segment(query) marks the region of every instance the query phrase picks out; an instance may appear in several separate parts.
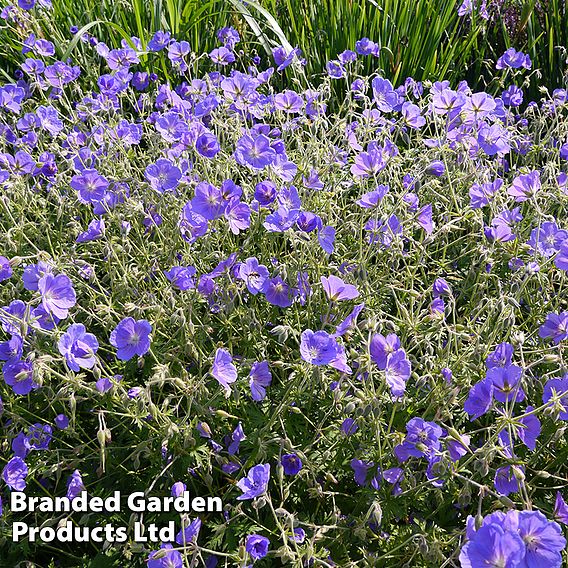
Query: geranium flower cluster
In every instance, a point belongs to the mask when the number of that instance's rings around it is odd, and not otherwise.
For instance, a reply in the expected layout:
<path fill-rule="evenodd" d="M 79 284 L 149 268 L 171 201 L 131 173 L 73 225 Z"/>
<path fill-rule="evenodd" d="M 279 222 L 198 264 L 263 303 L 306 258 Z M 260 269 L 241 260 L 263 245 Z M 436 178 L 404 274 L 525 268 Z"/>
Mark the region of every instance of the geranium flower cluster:
<path fill-rule="evenodd" d="M 0 230 L 4 237 L 0 260 L 0 305 L 2 380 L 0 412 L 4 436 L 1 495 L 16 491 L 75 497 L 83 491 L 102 497 L 109 488 L 222 497 L 225 512 L 178 518 L 173 542 L 110 545 L 104 554 L 154 568 L 200 562 L 206 566 L 284 561 L 297 565 L 448 565 L 458 558 L 462 566 L 561 566 L 565 542 L 560 525 L 568 519 L 560 481 L 567 476 L 562 423 L 568 419 L 568 303 L 568 168 L 567 91 L 559 88 L 539 102 L 526 103 L 521 85 L 531 58 L 511 48 L 495 62 L 497 91 L 479 92 L 464 83 L 406 81 L 395 86 L 382 71 L 362 76 L 362 58 L 378 56 L 380 43 L 366 37 L 328 63 L 319 86 L 306 81 L 300 49 L 277 45 L 266 59 L 238 51 L 239 31 L 227 26 L 218 32 L 219 47 L 201 56 L 188 41 L 160 30 L 145 44 L 136 36 L 110 47 L 85 32 L 70 60 L 58 61 L 53 44 L 29 28 L 34 12 L 46 8 L 30 2 L 3 15 L 24 48 L 16 80 L 0 86 Z M 29 553 L 45 560 L 53 549 L 30 543 Z M 62 555 L 89 555 L 93 550 L 62 546 Z M 171 79 L 163 83 L 148 68 L 159 65 Z M 480 3 L 464 2 L 459 11 L 468 14 Z"/>

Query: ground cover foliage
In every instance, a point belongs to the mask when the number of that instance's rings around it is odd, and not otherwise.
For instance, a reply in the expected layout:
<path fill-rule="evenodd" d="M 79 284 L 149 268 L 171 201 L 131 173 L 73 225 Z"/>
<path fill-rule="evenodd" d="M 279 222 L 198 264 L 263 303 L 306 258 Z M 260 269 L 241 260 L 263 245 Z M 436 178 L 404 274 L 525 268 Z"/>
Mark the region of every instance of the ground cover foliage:
<path fill-rule="evenodd" d="M 308 75 L 300 49 L 273 46 L 269 67 L 241 48 L 239 32 L 226 26 L 215 35 L 216 47 L 203 55 L 166 31 L 111 47 L 86 30 L 57 47 L 40 32 L 26 36 L 14 80 L 0 86 L 0 271 L 2 479 L 2 562 L 13 567 L 24 560 L 38 566 L 458 566 L 561 567 L 565 547 L 568 392 L 567 212 L 568 106 L 566 89 L 544 90 L 542 100 L 529 103 L 522 85 L 535 69 L 530 55 L 510 49 L 493 61 L 493 95 L 471 87 L 465 82 L 403 80 L 393 86 L 379 65 L 380 45 L 364 37 L 323 65 L 318 82 Z M 94 514 L 12 513 L 7 505 L 12 490 L 35 496 L 107 496 L 115 490 L 177 496 L 186 488 L 192 495 L 222 497 L 223 514 Z M 12 522 L 55 528 L 70 517 L 77 527 L 175 521 L 178 532 L 172 543 L 11 543 Z M 47 3 L 22 2 L 2 14 L 17 39 L 26 18 L 38 25 L 50 14 Z"/>

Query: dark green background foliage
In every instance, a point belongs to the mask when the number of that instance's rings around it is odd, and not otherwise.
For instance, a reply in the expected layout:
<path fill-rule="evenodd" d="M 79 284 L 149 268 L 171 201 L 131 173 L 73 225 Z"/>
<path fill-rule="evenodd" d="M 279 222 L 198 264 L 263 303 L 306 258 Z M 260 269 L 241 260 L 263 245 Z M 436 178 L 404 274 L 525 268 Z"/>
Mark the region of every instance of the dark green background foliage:
<path fill-rule="evenodd" d="M 564 0 L 488 0 L 488 20 L 482 19 L 476 11 L 470 16 L 457 16 L 462 0 L 418 0 L 411 2 L 391 0 L 262 0 L 247 2 L 239 0 L 53 0 L 54 9 L 42 27 L 60 47 L 70 37 L 70 26 L 89 26 L 87 31 L 110 46 L 116 46 L 122 38 L 139 37 L 144 47 L 156 30 L 168 30 L 179 40 L 188 40 L 195 52 L 209 51 L 218 45 L 214 31 L 230 24 L 240 32 L 243 41 L 239 46 L 248 58 L 257 51 L 264 59 L 265 66 L 273 62 L 268 56 L 271 46 L 287 43 L 301 48 L 307 60 L 306 72 L 311 76 L 323 73 L 327 62 L 345 49 L 353 49 L 356 41 L 362 37 L 368 37 L 383 47 L 379 59 L 367 58 L 365 72 L 381 70 L 396 86 L 410 76 L 418 80 L 449 80 L 454 84 L 465 78 L 473 86 L 484 87 L 490 82 L 495 59 L 510 45 L 528 53 L 537 72 L 530 80 L 530 98 L 538 98 L 539 86 L 544 83 L 550 89 L 563 86 L 567 79 L 563 76 L 568 30 L 568 9 Z M 0 29 L 0 65 L 5 70 L 14 70 L 14 55 L 22 48 L 13 35 Z M 38 24 L 29 20 L 30 31 L 39 32 Z M 79 40 L 73 48 L 81 52 L 84 48 Z M 161 72 L 168 74 L 164 64 Z M 22 29 L 22 40 L 27 36 Z"/>

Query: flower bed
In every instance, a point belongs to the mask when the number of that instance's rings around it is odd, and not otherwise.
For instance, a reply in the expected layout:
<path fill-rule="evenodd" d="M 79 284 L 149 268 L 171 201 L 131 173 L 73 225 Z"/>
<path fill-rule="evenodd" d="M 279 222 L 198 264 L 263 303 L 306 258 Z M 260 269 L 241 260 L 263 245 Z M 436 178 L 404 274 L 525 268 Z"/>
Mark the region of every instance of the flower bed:
<path fill-rule="evenodd" d="M 93 38 L 92 69 L 57 60 L 48 40 L 29 38 L 19 80 L 1 86 L 0 322 L 2 326 L 3 556 L 14 565 L 23 558 L 48 566 L 230 566 L 291 564 L 298 566 L 561 566 L 568 512 L 562 496 L 567 472 L 564 421 L 568 419 L 567 184 L 568 135 L 567 92 L 561 89 L 521 110 L 523 91 L 514 83 L 531 65 L 529 57 L 510 50 L 496 63 L 508 87 L 498 96 L 443 82 L 424 85 L 410 79 L 397 89 L 384 77 L 358 75 L 360 58 L 373 57 L 378 46 L 366 38 L 327 65 L 327 75 L 317 87 L 306 82 L 298 50 L 275 49 L 272 69 L 234 66 L 239 34 L 229 27 L 219 31 L 220 46 L 207 57 L 196 57 L 188 43 L 158 32 L 144 52 L 135 39 L 114 50 Z M 25 491 L 29 497 L 101 497 L 143 491 L 150 497 L 220 497 L 224 510 L 189 515 L 172 510 L 88 512 L 15 512 L 6 506 L 11 491 Z M 127 527 L 126 538 L 99 544 L 31 541 L 13 543 L 13 522 L 55 529 L 69 520 L 92 531 L 104 522 Z M 172 522 L 176 536 L 169 542 L 134 542 L 131 530 Z M 169 85 L 136 68 L 141 58 L 153 58 L 174 78 Z"/>

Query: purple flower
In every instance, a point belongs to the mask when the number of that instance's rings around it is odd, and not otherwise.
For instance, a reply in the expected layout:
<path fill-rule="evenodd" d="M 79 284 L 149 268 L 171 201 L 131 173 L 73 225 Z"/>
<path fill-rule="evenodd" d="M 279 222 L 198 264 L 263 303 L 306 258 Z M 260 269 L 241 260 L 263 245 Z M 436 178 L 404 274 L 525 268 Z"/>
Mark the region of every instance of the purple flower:
<path fill-rule="evenodd" d="M 197 517 L 191 522 L 184 521 L 184 524 L 188 525 L 176 534 L 175 542 L 181 546 L 184 546 L 196 540 L 199 534 L 202 524 L 201 519 Z"/>
<path fill-rule="evenodd" d="M 254 257 L 245 259 L 247 260 L 239 265 L 239 276 L 245 283 L 249 292 L 254 295 L 258 294 L 260 292 L 264 293 L 266 289 L 269 277 L 269 272 L 266 266 L 259 264 L 258 260 Z"/>
<path fill-rule="evenodd" d="M 251 212 L 248 204 L 241 202 L 239 198 L 235 196 L 227 205 L 224 212 L 224 216 L 228 220 L 229 228 L 233 234 L 237 235 L 242 231 L 248 229 L 250 226 L 250 218 Z"/>
<path fill-rule="evenodd" d="M 445 303 L 443 298 L 439 297 L 433 300 L 430 305 L 430 311 L 433 317 L 439 317 L 443 318 L 445 311 Z"/>
<path fill-rule="evenodd" d="M 555 313 L 549 313 L 546 318 L 544 324 L 539 329 L 539 337 L 546 339 L 551 339 L 555 345 L 568 338 L 568 311 L 557 314 Z"/>
<path fill-rule="evenodd" d="M 379 77 L 375 77 L 372 82 L 373 98 L 377 107 L 381 112 L 388 113 L 399 108 L 401 101 L 399 95 L 393 88 L 392 84 L 389 80 Z"/>
<path fill-rule="evenodd" d="M 52 273 L 47 273 L 38 280 L 38 289 L 41 295 L 42 305 L 46 312 L 60 319 L 65 319 L 68 315 L 68 310 L 76 304 L 76 295 L 70 279 L 65 275 L 61 274 L 55 277 Z"/>
<path fill-rule="evenodd" d="M 560 244 L 558 251 L 558 255 L 555 257 L 554 262 L 555 266 L 561 270 L 568 271 L 568 238 Z"/>
<path fill-rule="evenodd" d="M 183 568 L 183 559 L 181 554 L 178 550 L 174 550 L 172 544 L 166 543 L 161 545 L 159 550 L 151 552 L 147 560 L 147 568 Z"/>
<path fill-rule="evenodd" d="M 344 419 L 342 423 L 340 428 L 342 432 L 345 436 L 349 436 L 355 434 L 359 428 L 357 424 L 353 418 L 347 417 L 349 418 Z"/>
<path fill-rule="evenodd" d="M 426 119 L 422 116 L 420 112 L 420 108 L 416 105 L 412 103 L 408 102 L 404 102 L 401 111 L 404 123 L 408 126 L 415 129 L 419 129 L 426 124 Z"/>
<path fill-rule="evenodd" d="M 303 360 L 316 366 L 329 365 L 343 372 L 350 373 L 351 369 L 347 366 L 345 348 L 338 343 L 336 338 L 324 331 L 313 332 L 312 330 L 308 329 L 301 333 L 300 353 Z"/>
<path fill-rule="evenodd" d="M 194 209 L 193 202 L 189 201 L 184 206 L 180 215 L 178 226 L 183 239 L 189 243 L 193 243 L 200 237 L 206 234 L 208 229 L 208 222 L 206 218 L 200 214 Z"/>
<path fill-rule="evenodd" d="M 363 304 L 357 304 L 354 308 L 350 314 L 337 326 L 335 332 L 334 336 L 342 336 L 356 327 L 357 323 L 357 319 L 359 315 L 366 305 Z"/>
<path fill-rule="evenodd" d="M 18 335 L 14 335 L 8 340 L 0 343 L 0 360 L 7 361 L 13 358 L 21 358 L 23 351 L 23 339 Z"/>
<path fill-rule="evenodd" d="M 390 248 L 395 239 L 403 234 L 403 229 L 399 219 L 395 214 L 391 214 L 385 223 L 384 219 L 379 221 L 375 219 L 371 219 L 365 224 L 364 229 L 370 232 L 369 239 L 369 243 L 372 244 L 379 242 L 386 248 Z"/>
<path fill-rule="evenodd" d="M 509 143 L 509 132 L 498 124 L 489 125 L 485 123 L 483 123 L 478 132 L 477 140 L 481 149 L 489 156 L 493 156 L 497 154 L 503 155 L 507 153 L 511 150 Z"/>
<path fill-rule="evenodd" d="M 317 215 L 311 212 L 306 212 L 304 211 L 299 214 L 296 224 L 299 229 L 304 232 L 309 233 L 313 231 L 322 226 L 321 218 Z"/>
<path fill-rule="evenodd" d="M 489 354 L 485 360 L 485 365 L 488 369 L 492 369 L 494 367 L 506 367 L 512 363 L 513 357 L 513 347 L 510 343 L 501 343 Z"/>
<path fill-rule="evenodd" d="M 145 177 L 148 181 L 153 189 L 159 193 L 162 194 L 167 191 L 172 191 L 177 187 L 182 174 L 179 168 L 175 166 L 168 159 L 160 158 L 154 163 L 147 166 L 145 170 Z"/>
<path fill-rule="evenodd" d="M 90 222 L 86 231 L 80 233 L 76 238 L 76 242 L 80 243 L 93 241 L 101 237 L 104 233 L 105 228 L 105 224 L 104 219 L 95 219 Z"/>
<path fill-rule="evenodd" d="M 368 38 L 364 37 L 357 41 L 356 40 L 355 48 L 357 53 L 364 56 L 373 55 L 378 57 L 379 53 L 379 46 Z"/>
<path fill-rule="evenodd" d="M 7 84 L 0 88 L 0 107 L 7 109 L 15 113 L 20 113 L 21 105 L 26 95 L 26 91 L 24 89 L 13 84 Z"/>
<path fill-rule="evenodd" d="M 432 108 L 437 115 L 443 116 L 449 113 L 451 118 L 464 104 L 466 99 L 464 93 L 447 88 L 443 88 L 433 92 L 432 101 Z"/>
<path fill-rule="evenodd" d="M 354 299 L 360 295 L 357 289 L 354 285 L 346 284 L 341 278 L 331 275 L 328 277 L 321 276 L 321 283 L 330 301 L 338 301 Z"/>
<path fill-rule="evenodd" d="M 156 31 L 151 39 L 148 43 L 148 50 L 156 52 L 160 51 L 166 47 L 170 43 L 171 36 L 169 32 L 160 31 Z"/>
<path fill-rule="evenodd" d="M 561 378 L 554 378 L 549 380 L 545 385 L 543 391 L 543 397 L 542 399 L 545 404 L 555 398 L 554 407 L 559 413 L 559 418 L 562 420 L 568 420 L 568 373 Z"/>
<path fill-rule="evenodd" d="M 144 389 L 141 387 L 132 387 L 127 391 L 127 395 L 130 399 L 134 399 L 140 396 L 142 393 Z"/>
<path fill-rule="evenodd" d="M 353 164 L 350 169 L 351 173 L 356 177 L 360 177 L 364 178 L 373 176 L 381 171 L 386 165 L 381 148 L 379 148 L 376 142 L 370 142 L 366 152 L 361 152 L 356 156 Z"/>
<path fill-rule="evenodd" d="M 21 457 L 23 460 L 27 456 L 31 449 L 28 438 L 22 430 L 12 441 L 11 447 L 15 456 Z"/>
<path fill-rule="evenodd" d="M 18 335 L 22 336 L 25 335 L 22 329 L 23 320 L 26 316 L 27 307 L 25 303 L 20 300 L 13 300 L 8 306 L 0 307 L 0 320 L 3 330 L 12 335 Z"/>
<path fill-rule="evenodd" d="M 519 484 L 516 473 L 521 473 L 522 466 L 506 466 L 497 469 L 495 474 L 494 483 L 495 488 L 498 493 L 506 496 L 519 490 Z"/>
<path fill-rule="evenodd" d="M 405 391 L 406 381 L 410 378 L 411 370 L 411 365 L 403 349 L 399 349 L 395 353 L 388 355 L 385 371 L 385 378 L 391 392 L 392 396 L 397 398 L 403 396 Z"/>
<path fill-rule="evenodd" d="M 100 202 L 105 197 L 105 193 L 109 186 L 109 181 L 103 176 L 99 174 L 97 170 L 93 169 L 85 169 L 81 172 L 74 175 L 69 185 L 78 192 L 80 201 L 87 204 Z"/>
<path fill-rule="evenodd" d="M 245 547 L 246 551 L 251 557 L 255 561 L 259 559 L 264 558 L 268 553 L 270 543 L 269 539 L 263 536 L 256 534 L 252 534 L 247 536 L 245 543 Z"/>
<path fill-rule="evenodd" d="M 353 458 L 349 464 L 354 472 L 354 476 L 355 480 L 358 485 L 363 486 L 366 484 L 366 478 L 368 469 L 374 464 L 369 463 Z"/>
<path fill-rule="evenodd" d="M 232 51 L 225 47 L 221 47 L 213 50 L 208 54 L 211 59 L 214 64 L 225 66 L 235 61 L 235 56 Z"/>
<path fill-rule="evenodd" d="M 410 419 L 406 426 L 407 434 L 402 444 L 395 447 L 395 454 L 399 461 L 405 461 L 410 457 L 425 457 L 429 459 L 435 456 L 440 449 L 441 445 L 440 438 L 443 434 L 442 428 L 433 422 L 428 422 L 418 417 Z"/>
<path fill-rule="evenodd" d="M 145 355 L 150 349 L 150 334 L 152 330 L 151 324 L 146 319 L 134 320 L 131 316 L 121 320 L 114 330 L 110 333 L 110 344 L 117 348 L 117 358 L 125 361 L 129 360 L 136 355 L 141 356 Z"/>
<path fill-rule="evenodd" d="M 182 120 L 177 112 L 166 112 L 155 120 L 155 127 L 165 141 L 172 143 L 180 140 L 180 139 L 187 131 L 187 123 Z"/>
<path fill-rule="evenodd" d="M 291 306 L 297 293 L 296 289 L 292 288 L 282 280 L 279 276 L 267 281 L 265 292 L 266 300 L 270 303 L 279 307 L 284 308 Z"/>
<path fill-rule="evenodd" d="M 341 61 L 337 60 L 333 60 L 326 63 L 326 68 L 328 75 L 332 78 L 337 79 L 342 79 L 345 75 L 345 68 Z"/>
<path fill-rule="evenodd" d="M 417 217 L 417 221 L 420 226 L 424 229 L 427 235 L 432 235 L 434 228 L 433 216 L 432 205 L 428 204 L 421 208 L 418 212 Z"/>
<path fill-rule="evenodd" d="M 401 485 L 404 478 L 404 471 L 400 468 L 390 468 L 382 472 L 382 476 L 384 480 L 393 486 L 392 495 L 398 495 L 402 492 Z"/>
<path fill-rule="evenodd" d="M 198 137 L 195 143 L 196 151 L 202 156 L 208 158 L 212 158 L 219 153 L 221 149 L 217 138 L 213 133 L 207 132 Z"/>
<path fill-rule="evenodd" d="M 358 205 L 364 208 L 372 208 L 378 205 L 380 202 L 389 191 L 389 185 L 379 185 L 375 190 L 366 193 L 358 200 L 356 202 Z"/>
<path fill-rule="evenodd" d="M 243 478 L 236 483 L 243 493 L 236 500 L 244 500 L 253 499 L 265 493 L 267 489 L 270 476 L 270 464 L 259 464 L 252 467 L 248 472 L 247 477 Z"/>
<path fill-rule="evenodd" d="M 25 479 L 28 473 L 28 467 L 21 457 L 16 456 L 9 460 L 2 472 L 2 478 L 11 490 L 18 491 L 23 491 L 26 486 L 26 481 Z"/>
<path fill-rule="evenodd" d="M 59 117 L 58 111 L 52 107 L 39 106 L 36 111 L 36 114 L 39 120 L 39 124 L 42 129 L 48 131 L 52 136 L 56 136 L 64 127 L 63 123 Z"/>
<path fill-rule="evenodd" d="M 276 199 L 277 191 L 276 186 L 272 182 L 267 180 L 259 183 L 255 186 L 255 190 L 254 197 L 258 201 L 260 205 L 265 207 L 271 204 Z"/>
<path fill-rule="evenodd" d="M 96 363 L 96 355 L 99 345 L 95 335 L 86 332 L 86 327 L 82 324 L 73 324 L 68 327 L 66 332 L 62 335 L 58 342 L 58 350 L 66 359 L 68 365 L 71 370 L 78 372 L 80 368 L 89 369 L 93 368 Z"/>
<path fill-rule="evenodd" d="M 464 404 L 464 409 L 470 416 L 470 420 L 472 421 L 480 417 L 488 411 L 493 401 L 493 382 L 488 378 L 485 379 L 477 383 L 471 388 L 467 399 Z"/>
<path fill-rule="evenodd" d="M 67 498 L 72 500 L 79 496 L 82 492 L 87 490 L 84 485 L 81 474 L 79 470 L 75 470 L 68 479 L 67 484 Z"/>
<path fill-rule="evenodd" d="M 453 376 L 453 372 L 450 368 L 444 367 L 440 371 L 445 380 L 447 384 L 451 384 Z"/>
<path fill-rule="evenodd" d="M 222 215 L 225 209 L 226 205 L 223 195 L 220 189 L 207 182 L 200 182 L 195 189 L 195 196 L 191 201 L 193 209 L 196 213 L 208 220 L 213 220 Z"/>
<path fill-rule="evenodd" d="M 10 262 L 6 257 L 0 255 L 0 282 L 9 279 L 12 275 L 13 272 L 11 267 Z"/>
<path fill-rule="evenodd" d="M 276 158 L 276 152 L 272 147 L 269 138 L 263 134 L 260 134 L 255 137 L 247 134 L 240 138 L 237 144 L 235 152 L 235 158 L 238 163 L 242 165 L 249 165 L 256 169 L 262 169 L 274 162 Z"/>
<path fill-rule="evenodd" d="M 512 510 L 507 513 L 504 526 L 512 532 L 517 532 L 526 546 L 526 551 L 524 561 L 520 566 L 527 567 L 551 567 L 559 568 L 562 564 L 562 552 L 567 544 L 559 525 L 555 521 L 550 521 L 539 511 L 518 511 Z"/>
<path fill-rule="evenodd" d="M 479 568 L 483 566 L 490 566 L 508 568 L 520 567 L 525 554 L 525 544 L 518 534 L 507 532 L 499 525 L 491 523 L 480 528 L 474 533 L 472 538 L 465 544 L 460 553 L 459 558 L 462 568 Z"/>
<path fill-rule="evenodd" d="M 22 278 L 25 290 L 38 291 L 38 284 L 41 277 L 48 273 L 52 273 L 52 268 L 47 262 L 40 261 L 36 264 L 27 265 L 24 269 Z"/>
<path fill-rule="evenodd" d="M 42 305 L 40 305 L 32 311 L 30 323 L 32 327 L 46 331 L 49 331 L 55 328 L 60 321 L 60 319 L 53 315 L 47 312 Z"/>
<path fill-rule="evenodd" d="M 101 394 L 104 393 L 108 391 L 114 386 L 110 378 L 102 377 L 104 378 L 99 379 L 95 384 L 97 391 L 101 393 Z M 118 375 L 114 377 L 119 381 L 122 377 Z"/>
<path fill-rule="evenodd" d="M 380 370 L 385 370 L 387 363 L 388 357 L 400 349 L 400 339 L 394 334 L 390 334 L 385 337 L 381 334 L 374 334 L 371 340 L 369 348 L 372 361 L 377 365 Z"/>
<path fill-rule="evenodd" d="M 187 489 L 187 487 L 183 482 L 179 481 L 173 484 L 171 490 L 171 495 L 174 497 L 178 497 L 183 496 L 183 494 Z"/>
<path fill-rule="evenodd" d="M 286 475 L 294 475 L 298 474 L 301 469 L 303 465 L 301 459 L 294 453 L 290 454 L 286 454 L 281 457 L 281 464 Z"/>
<path fill-rule="evenodd" d="M 292 114 L 301 112 L 302 107 L 304 103 L 303 99 L 295 92 L 291 90 L 284 90 L 274 96 L 274 105 L 276 109 L 284 111 L 286 113 Z"/>
<path fill-rule="evenodd" d="M 486 378 L 492 382 L 493 386 L 493 395 L 496 400 L 503 403 L 508 402 L 521 402 L 525 399 L 525 394 L 523 390 L 520 386 L 520 380 L 522 373 L 522 368 L 515 365 L 510 365 L 503 367 L 496 367 L 490 368 L 487 372 Z"/>
<path fill-rule="evenodd" d="M 298 47 L 294 48 L 289 52 L 282 46 L 278 46 L 272 49 L 272 53 L 275 63 L 277 66 L 277 71 L 280 72 L 290 65 L 294 60 L 296 58 L 301 59 L 301 51 Z"/>
<path fill-rule="evenodd" d="M 495 181 L 479 185 L 480 184 L 473 184 L 469 191 L 470 201 L 470 206 L 473 208 L 481 208 L 489 204 L 495 195 L 503 185 L 503 179 L 496 179 Z"/>
<path fill-rule="evenodd" d="M 529 450 L 534 451 L 536 447 L 536 441 L 541 431 L 541 422 L 535 414 L 529 414 L 520 419 L 520 426 L 513 429 L 516 434 Z M 528 405 L 525 412 L 530 413 L 534 411 L 534 407 Z"/>
<path fill-rule="evenodd" d="M 252 399 L 256 401 L 260 401 L 264 399 L 266 395 L 266 388 L 271 384 L 272 376 L 267 361 L 262 361 L 260 362 L 255 362 L 252 366 L 249 376 L 250 378 L 249 383 Z"/>
<path fill-rule="evenodd" d="M 568 506 L 559 491 L 557 491 L 554 509 L 554 518 L 558 521 L 568 526 Z"/>
<path fill-rule="evenodd" d="M 445 164 L 440 161 L 433 161 L 425 168 L 425 173 L 432 176 L 439 177 L 443 176 L 445 172 Z"/>
<path fill-rule="evenodd" d="M 561 248 L 564 242 L 568 243 L 568 231 L 560 230 L 555 222 L 544 222 L 539 226 L 534 228 L 531 232 L 530 238 L 527 244 L 531 246 L 532 250 L 537 252 L 547 258 L 555 255 Z M 558 261 L 559 256 L 555 260 L 556 266 L 560 268 Z"/>
<path fill-rule="evenodd" d="M 231 354 L 226 350 L 221 348 L 217 348 L 211 373 L 216 380 L 221 384 L 225 390 L 227 396 L 230 394 L 231 390 L 230 384 L 234 383 L 237 379 L 237 371 L 232 361 L 233 361 Z"/>
<path fill-rule="evenodd" d="M 496 65 L 496 69 L 500 70 L 510 68 L 517 69 L 522 67 L 526 69 L 531 69 L 531 61 L 529 55 L 516 51 L 513 47 L 507 49 L 503 55 L 498 59 Z"/>
<path fill-rule="evenodd" d="M 240 442 L 246 439 L 246 436 L 242 427 L 241 421 L 239 422 L 236 428 L 233 432 L 231 436 L 231 443 L 229 444 L 228 451 L 229 455 L 233 455 L 238 453 L 239 451 Z"/>
<path fill-rule="evenodd" d="M 321 247 L 326 253 L 331 255 L 335 251 L 334 247 L 335 237 L 336 232 L 334 228 L 330 226 L 326 226 L 318 231 L 318 241 Z"/>
<path fill-rule="evenodd" d="M 447 448 L 450 455 L 450 459 L 455 462 L 468 453 L 469 449 L 470 440 L 470 436 L 463 434 L 465 435 L 460 436 L 460 440 L 452 439 L 448 439 L 447 444 Z"/>
<path fill-rule="evenodd" d="M 35 0 L 18 0 L 18 6 L 24 10 L 28 11 L 32 10 L 35 5 Z"/>
<path fill-rule="evenodd" d="M 126 48 L 114 49 L 109 52 L 106 57 L 107 63 L 110 69 L 119 71 L 123 69 L 127 69 L 131 66 L 139 63 L 139 59 L 134 49 L 127 47 Z"/>
<path fill-rule="evenodd" d="M 191 52 L 190 44 L 186 41 L 179 42 L 172 40 L 167 47 L 168 57 L 174 66 L 176 66 L 182 73 L 188 70 L 188 66 L 185 60 L 186 56 Z"/>
<path fill-rule="evenodd" d="M 178 289 L 183 291 L 195 288 L 195 282 L 193 277 L 196 273 L 195 267 L 191 266 L 174 266 L 168 271 L 163 271 L 168 280 Z"/>
<path fill-rule="evenodd" d="M 293 227 L 294 223 L 298 220 L 300 213 L 299 209 L 294 209 L 290 210 L 284 206 L 280 206 L 277 210 L 266 217 L 263 226 L 270 232 L 284 232 Z"/>
<path fill-rule="evenodd" d="M 447 281 L 443 278 L 437 278 L 434 282 L 432 287 L 434 299 L 444 295 L 451 295 L 451 288 Z"/>
<path fill-rule="evenodd" d="M 290 540 L 292 540 L 299 544 L 303 543 L 305 541 L 306 535 L 305 531 L 300 527 L 296 527 L 293 531 L 293 536 L 290 537 Z"/>
<path fill-rule="evenodd" d="M 515 85 L 510 85 L 501 93 L 501 98 L 506 106 L 516 107 L 520 106 L 523 102 L 523 98 L 524 98 L 522 89 L 521 89 Z"/>
<path fill-rule="evenodd" d="M 62 430 L 67 429 L 69 425 L 69 421 L 68 417 L 64 414 L 60 414 L 55 417 L 54 422 L 57 428 L 58 428 Z"/>
<path fill-rule="evenodd" d="M 523 202 L 534 196 L 541 188 L 540 173 L 537 169 L 527 174 L 523 174 L 515 177 L 510 188 L 509 188 L 507 193 L 515 198 L 515 202 Z"/>
<path fill-rule="evenodd" d="M 30 394 L 31 390 L 39 387 L 33 380 L 33 366 L 30 360 L 9 359 L 2 367 L 3 377 L 6 384 L 12 387 L 15 394 L 22 395 Z"/>

